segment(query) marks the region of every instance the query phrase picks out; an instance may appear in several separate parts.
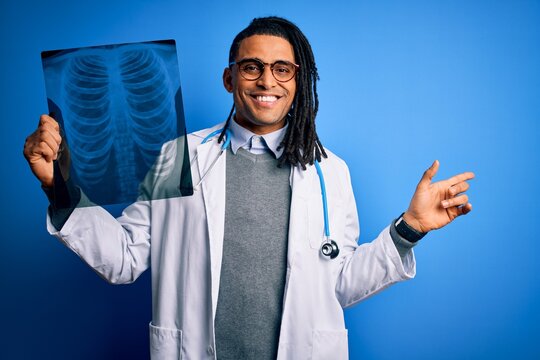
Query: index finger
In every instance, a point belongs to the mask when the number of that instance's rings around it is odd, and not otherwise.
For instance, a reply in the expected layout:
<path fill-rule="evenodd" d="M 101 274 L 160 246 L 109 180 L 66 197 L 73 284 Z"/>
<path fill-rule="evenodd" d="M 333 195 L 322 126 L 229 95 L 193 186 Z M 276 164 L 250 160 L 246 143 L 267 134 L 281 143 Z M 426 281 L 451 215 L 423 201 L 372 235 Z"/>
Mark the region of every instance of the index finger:
<path fill-rule="evenodd" d="M 450 178 L 445 181 L 446 182 L 451 186 L 452 186 L 461 182 L 473 179 L 475 176 L 476 175 L 472 172 L 465 172 L 454 176 Z"/>
<path fill-rule="evenodd" d="M 48 115 L 44 114 L 40 116 L 39 126 L 46 124 L 49 124 L 53 126 L 55 130 L 59 131 L 60 130 L 58 122 L 55 119 Z"/>

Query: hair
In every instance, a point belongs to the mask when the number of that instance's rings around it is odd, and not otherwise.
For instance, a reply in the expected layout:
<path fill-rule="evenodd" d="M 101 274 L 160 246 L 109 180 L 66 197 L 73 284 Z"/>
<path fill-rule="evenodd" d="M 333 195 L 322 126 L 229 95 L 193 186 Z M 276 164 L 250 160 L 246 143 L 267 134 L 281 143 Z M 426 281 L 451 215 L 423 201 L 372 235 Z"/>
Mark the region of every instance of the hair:
<path fill-rule="evenodd" d="M 280 167 L 286 162 L 293 166 L 299 165 L 305 170 L 307 164 L 313 164 L 315 160 L 321 161 L 321 157 L 328 157 L 318 137 L 315 127 L 315 120 L 318 109 L 317 81 L 319 78 L 311 46 L 306 37 L 296 25 L 283 18 L 273 16 L 253 19 L 250 24 L 235 37 L 229 50 L 229 63 L 233 62 L 238 54 L 241 42 L 246 38 L 256 35 L 268 35 L 280 37 L 288 41 L 293 46 L 295 59 L 300 68 L 296 75 L 297 86 L 295 96 L 287 117 L 288 126 L 285 136 L 278 148 L 284 150 L 278 161 Z M 230 123 L 235 108 L 234 103 L 218 141 L 221 142 Z"/>

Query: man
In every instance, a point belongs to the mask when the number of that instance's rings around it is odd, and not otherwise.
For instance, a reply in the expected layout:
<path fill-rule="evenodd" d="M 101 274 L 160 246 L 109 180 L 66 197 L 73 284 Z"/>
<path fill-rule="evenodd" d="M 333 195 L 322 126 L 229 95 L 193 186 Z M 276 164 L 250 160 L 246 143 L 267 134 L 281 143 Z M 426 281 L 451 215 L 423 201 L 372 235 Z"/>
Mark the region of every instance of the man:
<path fill-rule="evenodd" d="M 309 42 L 295 25 L 282 18 L 257 18 L 234 39 L 230 52 L 230 63 L 223 73 L 224 86 L 233 96 L 233 110 L 225 123 L 189 135 L 190 159 L 198 157 L 192 168 L 196 188 L 193 196 L 151 200 L 157 192 L 172 191 L 159 174 L 148 178 L 142 183 L 140 200 L 128 207 L 120 218 L 115 219 L 99 207 L 75 207 L 85 197 L 68 181 L 64 196 L 72 206 L 67 212 L 56 209 L 53 198 L 48 217 L 48 229 L 110 283 L 131 283 L 151 265 L 152 272 L 153 313 L 150 325 L 151 355 L 153 359 L 274 359 L 344 359 L 348 358 L 347 337 L 342 308 L 350 306 L 396 282 L 415 277 L 415 263 L 412 247 L 427 232 L 444 226 L 472 209 L 465 192 L 473 173 L 464 173 L 436 183 L 430 183 L 439 166 L 437 161 L 424 173 L 407 211 L 382 232 L 373 242 L 358 246 L 358 220 L 348 170 L 344 162 L 323 147 L 314 129 L 318 103 L 316 88 L 317 71 Z M 52 118 L 44 115 L 36 132 L 27 139 L 24 152 L 32 170 L 48 193 L 59 184 L 53 177 L 53 167 L 61 142 L 58 125 Z M 164 146 L 160 158 L 175 157 L 177 144 L 173 141 Z M 330 252 L 324 254 L 320 251 L 323 244 L 330 245 Z M 220 151 L 229 140 L 231 144 L 221 156 Z M 327 196 L 320 195 L 324 183 Z M 332 241 L 324 239 L 328 230 Z"/>

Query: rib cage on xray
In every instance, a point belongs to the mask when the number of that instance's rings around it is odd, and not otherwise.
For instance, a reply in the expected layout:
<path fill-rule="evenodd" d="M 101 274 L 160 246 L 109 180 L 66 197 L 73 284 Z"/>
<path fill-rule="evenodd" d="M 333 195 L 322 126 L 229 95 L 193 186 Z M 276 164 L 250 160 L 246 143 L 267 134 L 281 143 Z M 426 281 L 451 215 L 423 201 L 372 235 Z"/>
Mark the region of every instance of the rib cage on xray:
<path fill-rule="evenodd" d="M 138 183 L 141 176 L 137 176 L 141 163 L 148 170 L 156 158 L 165 139 L 171 139 L 170 133 L 176 134 L 176 114 L 174 100 L 174 88 L 162 59 L 150 48 L 117 49 L 102 49 L 86 50 L 83 54 L 71 57 L 63 73 L 64 127 L 70 143 L 73 165 L 78 174 L 82 186 L 90 188 L 99 184 L 105 176 L 110 176 L 111 168 L 110 163 L 114 164 L 113 172 L 119 184 L 119 200 L 135 199 Z"/>

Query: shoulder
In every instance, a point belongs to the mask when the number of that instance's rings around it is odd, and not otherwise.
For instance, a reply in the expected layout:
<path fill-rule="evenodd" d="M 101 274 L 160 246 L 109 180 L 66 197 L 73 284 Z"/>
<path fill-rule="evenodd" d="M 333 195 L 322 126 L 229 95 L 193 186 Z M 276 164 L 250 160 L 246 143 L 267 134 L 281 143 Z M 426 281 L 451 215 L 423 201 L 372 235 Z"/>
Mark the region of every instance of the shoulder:
<path fill-rule="evenodd" d="M 195 131 L 187 134 L 187 139 L 188 145 L 190 149 L 194 149 L 198 145 L 209 135 L 223 128 L 225 123 L 223 122 L 215 125 L 215 126 Z M 186 136 L 180 136 L 176 138 L 168 141 L 163 144 L 161 151 L 162 154 L 175 153 L 180 145 L 183 146 L 186 138 Z"/>
<path fill-rule="evenodd" d="M 223 128 L 225 124 L 225 122 L 221 122 L 211 127 L 199 130 L 188 134 L 188 140 L 192 139 L 199 142 L 201 141 L 209 135 Z"/>
<path fill-rule="evenodd" d="M 328 185 L 327 188 L 330 193 L 334 192 L 343 196 L 349 196 L 347 189 L 351 190 L 351 179 L 348 166 L 345 161 L 331 151 L 326 148 L 325 149 L 328 158 L 323 158 L 319 164 L 324 175 L 324 179 Z"/>
<path fill-rule="evenodd" d="M 321 162 L 321 167 L 326 168 L 330 170 L 336 171 L 341 173 L 342 172 L 346 174 L 349 172 L 348 167 L 345 161 L 328 149 L 324 148 L 325 151 L 328 156 L 327 158 L 323 158 Z"/>

